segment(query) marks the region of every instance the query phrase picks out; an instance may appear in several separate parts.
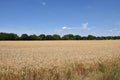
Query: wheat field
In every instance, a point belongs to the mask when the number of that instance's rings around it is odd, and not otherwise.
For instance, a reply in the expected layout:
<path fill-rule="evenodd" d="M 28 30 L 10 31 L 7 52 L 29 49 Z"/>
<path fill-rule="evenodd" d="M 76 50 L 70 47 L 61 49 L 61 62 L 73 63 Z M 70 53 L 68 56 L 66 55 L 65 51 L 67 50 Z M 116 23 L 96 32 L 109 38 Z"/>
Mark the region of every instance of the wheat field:
<path fill-rule="evenodd" d="M 74 63 L 76 65 L 80 64 L 79 68 L 82 70 L 84 70 L 84 68 L 81 69 L 81 67 L 80 66 L 84 64 L 85 66 L 101 61 L 114 61 L 114 59 L 120 55 L 120 40 L 93 40 L 89 41 L 89 40 L 84 41 L 80 40 L 82 41 L 0 41 L 0 80 L 94 80 L 93 78 L 91 79 L 86 79 L 81 78 L 77 79 L 78 78 L 71 79 L 65 78 L 63 77 L 64 73 L 63 67 L 66 69 L 64 66 L 67 65 L 67 67 Z M 62 76 L 61 78 L 56 76 L 57 77 L 53 77 L 56 74 L 52 73 L 52 77 L 51 76 L 49 72 L 49 70 L 53 70 L 51 71 L 57 73 L 59 72 L 59 76 L 63 75 Z M 57 65 L 57 71 L 54 71 L 54 69 Z M 75 74 L 75 73 L 73 75 L 77 76 Z M 34 75 L 34 77 L 32 76 L 30 75 Z M 69 75 L 67 72 L 66 75 L 67 73 L 69 77 Z M 79 71 L 79 69 L 78 70 L 76 71 Z M 109 79 L 112 80 L 114 79 Z M 42 78 L 41 76 L 42 74 Z M 44 74 L 44 78 L 43 76 Z"/>

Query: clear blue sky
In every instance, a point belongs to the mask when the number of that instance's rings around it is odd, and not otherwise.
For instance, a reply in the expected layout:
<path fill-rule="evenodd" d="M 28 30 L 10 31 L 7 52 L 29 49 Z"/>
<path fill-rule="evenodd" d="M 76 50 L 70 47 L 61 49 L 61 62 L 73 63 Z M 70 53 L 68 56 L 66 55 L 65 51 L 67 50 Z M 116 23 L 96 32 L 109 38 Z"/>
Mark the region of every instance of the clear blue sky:
<path fill-rule="evenodd" d="M 111 35 L 120 35 L 120 0 L 0 0 L 0 32 L 11 32 L 16 33 L 20 35 L 23 33 L 32 34 L 42 34 L 40 33 L 49 34 L 58 34 L 62 35 L 70 33 L 74 34 L 85 35 L 91 34 L 94 35 L 98 36 Z"/>

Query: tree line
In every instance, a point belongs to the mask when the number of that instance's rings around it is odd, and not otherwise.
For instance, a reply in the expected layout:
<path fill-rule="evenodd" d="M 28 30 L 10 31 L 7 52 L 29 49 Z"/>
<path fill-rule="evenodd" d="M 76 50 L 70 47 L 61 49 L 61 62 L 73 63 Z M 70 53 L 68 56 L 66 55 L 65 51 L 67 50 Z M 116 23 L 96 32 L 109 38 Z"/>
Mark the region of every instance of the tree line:
<path fill-rule="evenodd" d="M 0 40 L 115 40 L 120 39 L 120 36 L 96 36 L 92 35 L 84 36 L 69 34 L 67 34 L 61 37 L 61 36 L 57 34 L 49 35 L 42 34 L 38 35 L 32 34 L 34 35 L 23 34 L 20 36 L 18 36 L 18 35 L 14 33 L 10 33 L 0 32 Z"/>

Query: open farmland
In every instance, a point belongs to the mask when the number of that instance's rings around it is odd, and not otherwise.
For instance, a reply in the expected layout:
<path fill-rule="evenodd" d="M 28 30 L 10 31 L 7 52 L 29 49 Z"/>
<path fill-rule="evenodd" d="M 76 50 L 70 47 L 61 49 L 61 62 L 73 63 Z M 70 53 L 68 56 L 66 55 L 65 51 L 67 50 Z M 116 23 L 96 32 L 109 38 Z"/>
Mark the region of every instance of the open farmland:
<path fill-rule="evenodd" d="M 19 64 L 19 66 L 26 65 L 35 65 L 44 66 L 49 64 L 53 64 L 54 65 L 63 63 L 68 60 L 74 61 L 75 60 L 81 60 L 83 62 L 88 62 L 94 60 L 98 60 L 100 58 L 108 59 L 109 58 L 120 54 L 120 41 L 10 41 L 3 41 L 1 42 L 0 43 L 0 64 L 18 67 Z"/>
<path fill-rule="evenodd" d="M 68 78 L 62 79 L 55 79 L 51 78 L 51 79 L 42 78 L 38 75 L 41 74 L 41 70 L 39 71 L 40 68 L 45 69 L 46 68 L 50 69 L 55 66 L 62 67 L 66 65 L 64 64 L 75 63 L 81 63 L 86 65 L 88 64 L 92 64 L 100 61 L 100 60 L 104 61 L 108 61 L 108 62 L 113 60 L 120 55 L 120 40 L 102 40 L 94 41 L 96 40 L 91 41 L 87 41 L 88 40 L 84 41 L 1 41 L 0 44 L 0 70 L 1 68 L 0 76 L 0 80 L 69 80 Z M 38 72 L 37 73 L 35 71 L 34 74 L 28 75 L 29 77 L 25 77 L 27 76 L 26 68 L 30 68 L 30 70 L 36 71 L 36 68 Z M 31 78 L 29 78 L 33 76 L 30 75 L 34 75 L 36 73 L 37 77 Z M 20 73 L 23 69 L 24 67 L 26 72 Z M 9 79 L 5 78 L 5 76 L 9 77 Z M 81 79 L 73 79 L 74 80 L 79 80 Z M 23 78 L 20 78 L 21 74 Z M 86 79 L 85 80 L 89 80 L 91 79 Z M 44 72 L 46 70 L 42 71 Z M 30 73 L 30 71 L 27 72 Z M 11 75 L 7 75 L 10 74 L 11 73 Z M 23 75 L 25 73 L 24 77 Z M 45 75 L 48 76 L 48 74 Z M 84 80 L 84 79 L 82 79 L 80 80 Z M 63 70 L 62 68 L 61 70 Z M 9 70 L 10 72 L 8 72 Z M 93 78 L 92 80 L 94 80 Z M 62 76 L 62 73 L 61 74 Z M 50 78 L 50 75 L 49 76 Z M 16 76 L 18 77 L 15 77 Z"/>

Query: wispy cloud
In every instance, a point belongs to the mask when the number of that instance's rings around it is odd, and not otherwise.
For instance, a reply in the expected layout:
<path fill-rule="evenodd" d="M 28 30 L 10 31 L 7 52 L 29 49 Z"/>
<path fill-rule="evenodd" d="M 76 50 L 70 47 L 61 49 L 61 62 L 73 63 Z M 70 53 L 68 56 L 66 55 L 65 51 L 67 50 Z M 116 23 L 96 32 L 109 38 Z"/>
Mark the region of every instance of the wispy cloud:
<path fill-rule="evenodd" d="M 44 1 L 38 0 L 32 0 L 36 2 L 34 3 L 38 3 L 43 6 L 46 6 L 48 4 Z M 31 1 L 29 0 L 23 0 L 26 1 Z"/>
<path fill-rule="evenodd" d="M 120 20 L 118 21 L 117 21 L 114 23 L 112 28 L 107 30 L 110 34 L 111 33 L 117 34 L 115 33 L 120 34 Z"/>
<path fill-rule="evenodd" d="M 88 21 L 87 23 L 83 23 L 82 25 L 82 29 L 88 29 Z"/>
<path fill-rule="evenodd" d="M 60 29 L 56 30 L 55 29 L 55 33 L 59 33 L 72 29 L 70 27 L 64 26 Z"/>
<path fill-rule="evenodd" d="M 44 6 L 46 6 L 46 2 L 42 2 L 40 3 Z"/>
<path fill-rule="evenodd" d="M 120 33 L 120 28 L 114 28 L 110 30 L 107 31 L 111 32 Z"/>
<path fill-rule="evenodd" d="M 61 30 L 68 30 L 72 29 L 72 28 L 65 26 L 61 28 L 63 29 Z"/>
<path fill-rule="evenodd" d="M 115 22 L 115 26 L 120 27 L 120 20 Z"/>
<path fill-rule="evenodd" d="M 54 31 L 58 33 L 70 30 L 74 30 L 82 31 L 85 30 L 83 31 L 88 30 L 89 30 L 88 23 L 87 21 L 87 23 L 83 23 L 82 25 L 78 27 L 74 27 L 64 26 L 60 29 L 58 30 L 56 30 Z"/>

